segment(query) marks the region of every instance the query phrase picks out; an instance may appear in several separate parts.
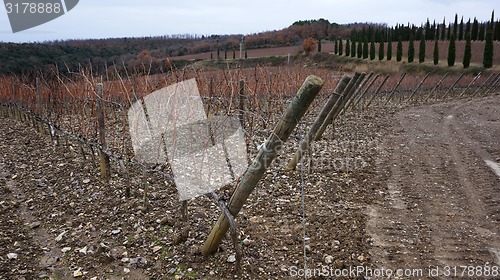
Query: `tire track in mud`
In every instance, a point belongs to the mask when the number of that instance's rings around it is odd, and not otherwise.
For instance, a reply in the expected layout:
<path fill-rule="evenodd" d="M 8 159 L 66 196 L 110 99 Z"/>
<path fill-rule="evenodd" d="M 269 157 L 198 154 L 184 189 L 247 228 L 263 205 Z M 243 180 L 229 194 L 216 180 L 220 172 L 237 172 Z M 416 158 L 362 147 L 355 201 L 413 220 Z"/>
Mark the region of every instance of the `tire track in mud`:
<path fill-rule="evenodd" d="M 497 160 L 496 155 L 500 146 L 496 141 L 500 138 L 500 131 L 490 127 L 489 120 L 497 123 L 496 113 L 500 107 L 500 102 L 493 97 L 469 102 L 458 102 L 406 109 L 396 115 L 395 135 L 389 136 L 383 148 L 391 152 L 388 159 L 379 162 L 380 168 L 389 170 L 391 174 L 387 182 L 387 188 L 384 201 L 369 208 L 367 230 L 374 240 L 371 252 L 375 266 L 395 269 L 420 268 L 428 271 L 429 267 L 500 265 L 500 239 L 499 235 L 500 213 L 499 207 L 500 179 L 489 169 L 484 160 Z M 489 111 L 484 111 L 484 104 L 489 104 Z M 473 120 L 468 124 L 467 119 Z"/>

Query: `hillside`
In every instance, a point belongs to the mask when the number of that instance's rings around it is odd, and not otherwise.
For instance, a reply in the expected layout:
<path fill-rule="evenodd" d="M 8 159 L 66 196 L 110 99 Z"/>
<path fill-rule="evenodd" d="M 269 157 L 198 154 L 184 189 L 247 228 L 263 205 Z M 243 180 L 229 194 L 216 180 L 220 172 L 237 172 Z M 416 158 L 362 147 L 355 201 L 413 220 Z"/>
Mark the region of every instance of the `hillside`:
<path fill-rule="evenodd" d="M 115 66 L 118 71 L 126 70 L 133 71 L 146 67 L 151 74 L 169 70 L 173 59 L 178 67 L 197 59 L 225 59 L 240 58 L 240 45 L 245 52 L 241 52 L 241 57 L 257 58 L 267 56 L 294 55 L 301 51 L 301 45 L 304 39 L 311 37 L 324 42 L 323 52 L 333 52 L 333 43 L 339 40 L 364 41 L 385 42 L 392 40 L 393 44 L 400 38 L 407 43 L 412 33 L 417 41 L 423 35 L 429 44 L 435 39 L 441 39 L 441 45 L 445 45 L 451 31 L 458 30 L 450 23 L 447 27 L 445 24 L 427 23 L 419 27 L 412 25 L 397 25 L 393 27 L 372 23 L 357 23 L 342 25 L 324 19 L 299 21 L 283 29 L 247 35 L 220 35 L 202 36 L 187 34 L 154 37 L 75 40 L 23 44 L 7 43 L 0 43 L 0 75 L 40 72 L 51 73 L 55 72 L 64 73 L 76 71 L 83 66 L 88 67 L 90 64 L 95 72 L 103 73 L 107 66 Z M 476 19 L 472 25 L 469 20 L 466 27 L 461 26 L 456 46 L 464 45 L 463 35 L 468 29 L 473 35 L 473 61 L 481 63 L 485 34 L 485 30 L 490 26 L 488 22 L 479 23 Z M 493 23 L 495 41 L 500 41 L 500 21 Z M 440 46 L 440 56 L 446 55 L 446 47 Z M 463 58 L 457 51 L 457 62 Z M 432 47 L 427 47 L 427 52 L 432 52 Z M 495 58 L 494 63 L 500 63 L 500 59 Z M 394 57 L 397 50 L 393 47 Z M 408 49 L 405 43 L 404 52 Z"/>

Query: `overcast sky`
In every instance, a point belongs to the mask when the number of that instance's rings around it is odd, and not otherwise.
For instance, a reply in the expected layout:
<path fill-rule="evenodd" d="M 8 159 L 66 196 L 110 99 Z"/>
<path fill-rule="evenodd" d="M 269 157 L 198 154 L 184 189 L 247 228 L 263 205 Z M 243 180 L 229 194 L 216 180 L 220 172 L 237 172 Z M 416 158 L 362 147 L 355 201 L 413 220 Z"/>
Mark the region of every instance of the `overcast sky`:
<path fill-rule="evenodd" d="M 285 28 L 297 20 L 326 18 L 331 22 L 343 24 L 357 22 L 387 23 L 390 27 L 398 23 L 409 23 L 419 25 L 429 19 L 441 23 L 446 16 L 446 22 L 453 21 L 456 13 L 466 21 L 470 18 L 477 17 L 480 22 L 490 20 L 492 10 L 496 11 L 495 19 L 500 17 L 500 0 L 492 0 L 367 0 L 255 0 L 251 1 L 223 0 L 210 1 L 204 0 L 144 0 L 81 0 L 77 6 L 66 14 L 50 22 L 28 30 L 12 34 L 5 7 L 0 8 L 0 42 L 41 42 L 47 40 L 150 36 L 187 33 L 204 35 L 217 34 L 248 34 Z"/>

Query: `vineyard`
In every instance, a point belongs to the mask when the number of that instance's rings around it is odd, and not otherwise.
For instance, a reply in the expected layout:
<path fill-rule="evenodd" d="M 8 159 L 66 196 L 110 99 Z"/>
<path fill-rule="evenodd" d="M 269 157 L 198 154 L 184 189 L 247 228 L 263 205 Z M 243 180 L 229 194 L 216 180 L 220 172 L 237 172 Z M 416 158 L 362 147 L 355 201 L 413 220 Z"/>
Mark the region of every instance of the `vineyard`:
<path fill-rule="evenodd" d="M 456 101 L 490 98 L 500 91 L 500 74 L 491 72 L 468 74 L 408 74 L 342 73 L 329 70 L 292 66 L 276 67 L 233 68 L 205 71 L 171 69 L 168 73 L 149 75 L 147 67 L 136 73 L 124 73 L 109 68 L 103 76 L 96 76 L 90 68 L 65 75 L 16 76 L 0 78 L 0 120 L 2 127 L 0 162 L 0 230 L 0 279 L 30 279 L 34 278 L 135 279 L 208 279 L 231 278 L 238 273 L 241 278 L 290 278 L 291 268 L 318 268 L 325 264 L 340 268 L 374 264 L 369 252 L 376 241 L 367 234 L 369 221 L 364 209 L 374 201 L 382 201 L 387 176 L 376 169 L 384 136 L 389 130 L 391 117 L 405 109 Z M 242 213 L 235 217 L 220 210 L 230 206 L 237 182 L 217 191 L 219 200 L 204 196 L 184 202 L 180 201 L 169 164 L 149 164 L 136 158 L 129 131 L 128 110 L 147 95 L 161 88 L 195 78 L 207 116 L 238 116 L 245 136 L 249 162 L 262 156 L 286 118 L 302 99 L 301 92 L 312 74 L 322 79 L 320 90 L 296 120 L 296 127 L 285 137 L 273 163 L 266 168 L 258 185 L 242 207 Z M 230 233 L 215 250 L 201 251 L 219 215 L 235 222 Z"/>

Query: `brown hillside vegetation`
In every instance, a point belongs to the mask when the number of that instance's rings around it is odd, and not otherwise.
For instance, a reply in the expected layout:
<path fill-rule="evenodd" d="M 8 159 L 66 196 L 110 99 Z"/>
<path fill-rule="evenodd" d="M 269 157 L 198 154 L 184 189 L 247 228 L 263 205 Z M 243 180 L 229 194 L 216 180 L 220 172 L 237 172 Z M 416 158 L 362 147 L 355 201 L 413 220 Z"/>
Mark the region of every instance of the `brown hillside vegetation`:
<path fill-rule="evenodd" d="M 247 50 L 248 58 L 254 58 L 274 56 L 285 56 L 289 54 L 294 55 L 301 51 L 301 47 L 299 45 L 295 46 L 272 48 L 264 48 Z M 472 56 L 471 61 L 474 66 L 482 66 L 484 47 L 484 41 L 472 42 Z M 210 52 L 183 56 L 172 57 L 171 60 L 189 60 L 210 59 Z M 439 59 L 444 61 L 439 64 L 446 64 L 449 41 L 439 41 Z M 456 65 L 461 65 L 465 47 L 465 41 L 458 41 L 456 44 Z M 434 41 L 426 41 L 426 62 L 432 62 L 433 59 Z M 493 64 L 494 66 L 500 64 L 500 42 L 494 42 L 494 53 Z M 333 53 L 333 42 L 327 41 L 322 44 L 322 51 Z M 407 62 L 408 46 L 409 42 L 403 42 L 403 58 L 402 62 Z M 396 61 L 396 56 L 397 42 L 393 42 L 393 55 L 392 60 Z M 415 42 L 415 57 L 418 57 L 419 53 L 419 42 Z M 375 44 L 376 48 L 376 53 L 378 54 L 379 44 Z M 216 52 L 212 52 L 213 59 L 216 59 Z M 228 58 L 232 59 L 232 52 L 228 54 Z M 239 58 L 239 50 L 236 53 L 236 58 Z M 221 58 L 224 58 L 224 52 L 221 53 Z M 387 51 L 387 43 L 385 43 L 385 48 Z M 241 56 L 244 57 L 244 50 Z M 378 56 L 374 59 L 378 60 Z M 413 63 L 418 64 L 418 61 Z"/>

